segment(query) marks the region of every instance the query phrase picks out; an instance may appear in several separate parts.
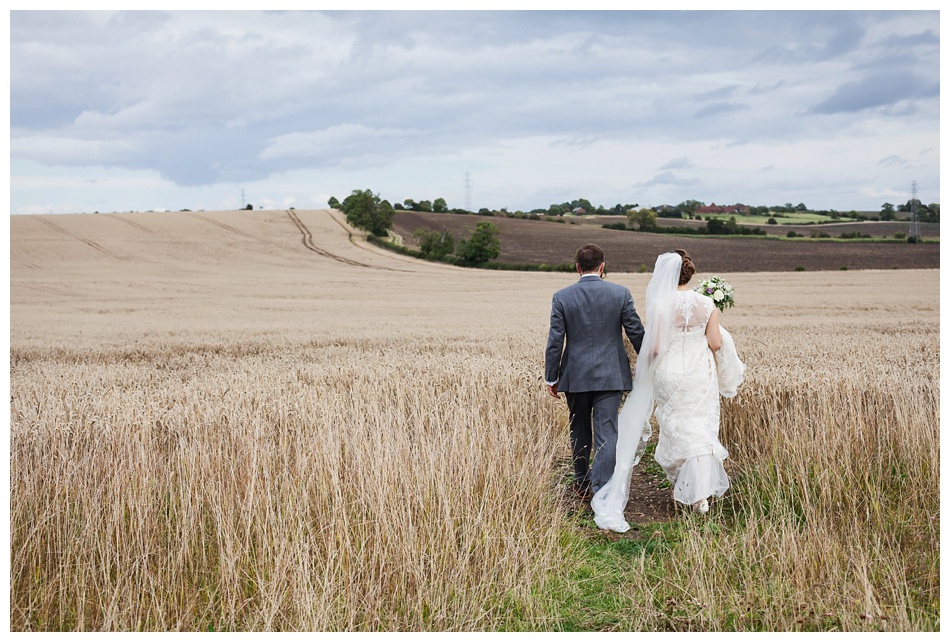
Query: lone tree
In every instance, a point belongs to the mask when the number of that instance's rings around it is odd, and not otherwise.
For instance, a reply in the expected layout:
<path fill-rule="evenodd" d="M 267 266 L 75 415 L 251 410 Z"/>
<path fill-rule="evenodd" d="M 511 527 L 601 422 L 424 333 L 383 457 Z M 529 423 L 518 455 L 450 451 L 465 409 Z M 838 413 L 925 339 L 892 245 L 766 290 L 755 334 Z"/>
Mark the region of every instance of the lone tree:
<path fill-rule="evenodd" d="M 500 254 L 500 243 L 498 239 L 499 229 L 491 222 L 484 221 L 478 223 L 471 237 L 460 242 L 456 253 L 460 260 L 465 263 L 475 265 L 483 263 L 495 258 Z"/>
<path fill-rule="evenodd" d="M 628 223 L 632 228 L 635 224 L 638 230 L 643 231 L 651 231 L 657 229 L 657 215 L 652 209 L 642 208 L 636 211 L 632 210 L 627 213 Z"/>
<path fill-rule="evenodd" d="M 392 226 L 393 218 L 393 209 L 388 201 L 380 200 L 378 195 L 368 190 L 355 190 L 348 196 L 344 200 L 341 207 L 346 216 L 346 220 L 351 224 L 367 231 L 374 236 L 385 237 Z"/>

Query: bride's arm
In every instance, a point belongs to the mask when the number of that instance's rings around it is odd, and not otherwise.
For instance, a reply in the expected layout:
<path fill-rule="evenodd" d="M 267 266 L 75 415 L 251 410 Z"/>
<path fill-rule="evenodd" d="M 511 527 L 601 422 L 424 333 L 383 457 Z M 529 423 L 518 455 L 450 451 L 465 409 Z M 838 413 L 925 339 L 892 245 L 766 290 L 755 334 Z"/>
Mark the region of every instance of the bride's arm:
<path fill-rule="evenodd" d="M 708 318 L 705 334 L 709 347 L 713 352 L 717 351 L 721 348 L 722 342 L 719 321 L 719 311 L 715 307 Z"/>

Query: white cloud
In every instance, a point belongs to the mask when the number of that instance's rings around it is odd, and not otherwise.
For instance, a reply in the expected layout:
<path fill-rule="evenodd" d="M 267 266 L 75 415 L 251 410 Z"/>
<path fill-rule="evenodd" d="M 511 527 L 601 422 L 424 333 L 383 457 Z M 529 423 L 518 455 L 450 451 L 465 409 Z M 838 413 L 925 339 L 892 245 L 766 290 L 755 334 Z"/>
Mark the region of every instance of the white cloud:
<path fill-rule="evenodd" d="M 370 153 L 379 146 L 389 147 L 392 143 L 410 143 L 417 132 L 392 128 L 373 128 L 362 125 L 347 123 L 330 127 L 324 130 L 309 132 L 297 132 L 281 135 L 267 141 L 267 145 L 257 156 L 265 161 L 284 158 L 305 158 L 310 157 L 324 159 L 331 157 L 345 157 L 354 153 L 362 155 Z"/>
<path fill-rule="evenodd" d="M 131 156 L 135 146 L 127 140 L 85 140 L 65 136 L 43 135 L 13 137 L 10 145 L 12 157 L 55 165 L 87 166 L 119 164 Z"/>
<path fill-rule="evenodd" d="M 853 189 L 852 182 L 885 180 L 939 185 L 939 152 L 919 156 L 939 136 L 939 15 L 936 11 L 840 12 L 761 11 L 607 12 L 448 11 L 262 12 L 229 11 L 107 12 L 14 11 L 11 15 L 11 158 L 55 168 L 114 167 L 149 172 L 186 200 L 200 193 L 230 199 L 236 185 L 284 185 L 295 176 L 305 182 L 268 196 L 275 203 L 312 200 L 314 175 L 325 182 L 319 193 L 343 195 L 356 188 L 391 186 L 405 198 L 422 190 L 459 192 L 465 171 L 478 176 L 480 206 L 528 209 L 558 201 L 564 193 L 606 203 L 637 201 L 632 186 L 653 190 L 647 197 L 677 202 L 683 199 L 768 201 L 842 199 L 817 205 L 861 210 L 867 190 Z M 869 159 L 920 159 L 887 175 Z M 15 212 L 27 195 L 15 186 L 10 197 Z M 809 188 L 815 174 L 838 190 Z M 801 189 L 803 197 L 782 196 L 782 189 Z"/>

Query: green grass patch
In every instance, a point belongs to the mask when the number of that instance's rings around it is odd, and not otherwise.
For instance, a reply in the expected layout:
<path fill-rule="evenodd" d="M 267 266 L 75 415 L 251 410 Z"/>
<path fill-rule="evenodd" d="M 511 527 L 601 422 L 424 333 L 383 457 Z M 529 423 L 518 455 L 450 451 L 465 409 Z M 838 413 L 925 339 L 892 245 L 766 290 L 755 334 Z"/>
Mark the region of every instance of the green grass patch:
<path fill-rule="evenodd" d="M 774 218 L 778 225 L 791 225 L 850 222 L 861 220 L 856 218 L 841 216 L 836 218 L 812 212 L 774 213 L 766 215 L 744 215 L 740 214 L 720 215 L 711 215 L 718 219 L 727 220 L 731 216 L 735 216 L 737 223 L 749 225 L 768 225 L 769 218 Z"/>
<path fill-rule="evenodd" d="M 620 538 L 598 530 L 589 512 L 576 518 L 575 527 L 562 535 L 562 545 L 576 561 L 569 574 L 554 581 L 550 587 L 549 597 L 554 609 L 544 630 L 563 632 L 602 631 L 625 630 L 626 615 L 632 606 L 624 588 L 635 580 L 642 581 L 644 572 L 652 577 L 662 573 L 662 557 L 674 554 L 678 528 L 676 524 L 654 524 L 637 527 Z"/>

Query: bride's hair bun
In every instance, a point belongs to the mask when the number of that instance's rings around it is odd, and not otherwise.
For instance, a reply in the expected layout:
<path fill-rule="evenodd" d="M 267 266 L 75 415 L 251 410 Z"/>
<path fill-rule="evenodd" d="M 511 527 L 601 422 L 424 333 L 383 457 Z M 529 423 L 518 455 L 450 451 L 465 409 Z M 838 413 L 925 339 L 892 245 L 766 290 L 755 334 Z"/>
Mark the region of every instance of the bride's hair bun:
<path fill-rule="evenodd" d="M 695 266 L 691 259 L 685 250 L 679 249 L 675 250 L 682 258 L 682 266 L 679 279 L 679 285 L 683 285 L 689 282 L 692 277 L 695 273 Z"/>

